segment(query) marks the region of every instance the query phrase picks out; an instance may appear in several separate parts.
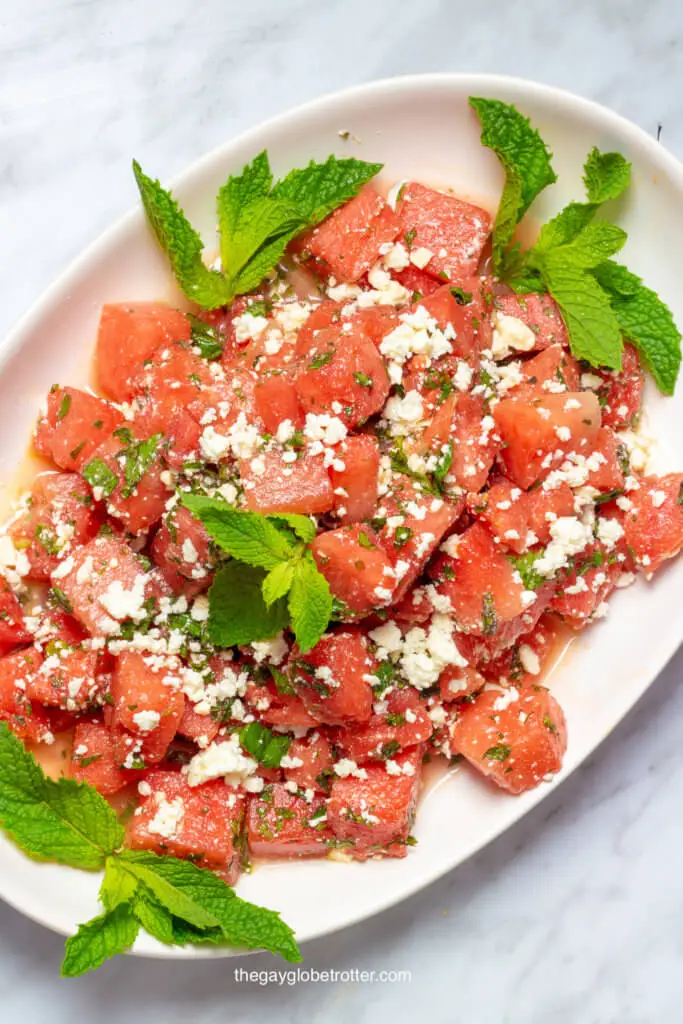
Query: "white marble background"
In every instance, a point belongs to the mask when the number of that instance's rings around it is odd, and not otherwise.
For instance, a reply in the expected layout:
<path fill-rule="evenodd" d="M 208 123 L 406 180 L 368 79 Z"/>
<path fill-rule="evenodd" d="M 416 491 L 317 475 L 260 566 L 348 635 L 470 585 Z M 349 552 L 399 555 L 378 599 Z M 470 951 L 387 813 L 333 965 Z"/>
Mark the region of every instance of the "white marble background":
<path fill-rule="evenodd" d="M 610 106 L 653 133 L 663 124 L 662 142 L 683 158 L 683 7 L 672 0 L 419 0 L 193 0 L 0 0 L 0 336 L 86 243 L 135 201 L 130 156 L 164 179 L 245 127 L 309 98 L 371 78 L 426 71 L 494 71 L 526 76 L 574 90 Z M 678 656 L 639 705 L 582 769 L 502 839 L 422 894 L 362 925 L 305 947 L 307 967 L 412 969 L 411 985 L 334 985 L 291 988 L 236 986 L 231 977 L 236 961 L 186 964 L 119 959 L 94 976 L 70 983 L 58 979 L 62 940 L 0 905 L 0 1020 L 35 1024 L 98 1020 L 174 1024 L 192 1018 L 205 1022 L 401 1022 L 420 1014 L 437 1024 L 641 1024 L 683 1021 L 683 887 L 680 870 L 683 829 L 682 655 Z M 273 961 L 261 955 L 241 964 L 266 967 Z"/>

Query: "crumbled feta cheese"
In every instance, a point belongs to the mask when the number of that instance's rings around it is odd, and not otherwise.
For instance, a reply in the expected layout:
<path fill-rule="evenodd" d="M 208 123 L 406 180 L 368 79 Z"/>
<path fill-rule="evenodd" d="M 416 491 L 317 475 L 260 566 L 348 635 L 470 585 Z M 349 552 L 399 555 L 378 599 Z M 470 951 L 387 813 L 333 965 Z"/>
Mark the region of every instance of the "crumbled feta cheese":
<path fill-rule="evenodd" d="M 187 781 L 190 786 L 197 786 L 211 779 L 223 777 L 228 785 L 235 787 L 242 785 L 246 779 L 255 774 L 258 766 L 256 761 L 244 754 L 236 734 L 232 734 L 227 741 L 213 743 L 206 749 L 195 755 L 189 763 L 187 770 Z"/>
<path fill-rule="evenodd" d="M 414 434 L 416 426 L 423 418 L 424 410 L 422 397 L 417 390 L 409 390 L 403 398 L 396 395 L 389 398 L 384 409 L 384 417 L 388 423 L 389 433 L 393 436 L 410 436 Z"/>
<path fill-rule="evenodd" d="M 434 256 L 432 251 L 425 247 L 417 247 L 410 252 L 410 262 L 419 269 L 424 269 Z"/>
<path fill-rule="evenodd" d="M 143 710 L 133 714 L 133 721 L 141 732 L 150 732 L 157 728 L 160 722 L 160 713 L 152 710 Z"/>
<path fill-rule="evenodd" d="M 523 669 L 530 674 L 537 675 L 541 672 L 541 666 L 539 658 L 537 654 L 529 644 L 521 644 L 519 650 L 519 658 Z"/>
<path fill-rule="evenodd" d="M 255 316 L 247 311 L 232 320 L 232 325 L 237 343 L 242 344 L 253 338 L 257 338 L 268 326 L 268 319 L 262 316 Z"/>
<path fill-rule="evenodd" d="M 491 352 L 495 360 L 501 360 L 506 358 L 514 351 L 530 351 L 535 347 L 536 337 L 532 330 L 518 318 L 497 312 L 493 317 L 493 331 Z"/>
<path fill-rule="evenodd" d="M 169 839 L 176 837 L 182 825 L 184 814 L 184 805 L 181 797 L 176 797 L 172 801 L 168 801 L 160 795 L 156 812 L 154 816 L 147 825 L 147 830 L 151 833 Z"/>

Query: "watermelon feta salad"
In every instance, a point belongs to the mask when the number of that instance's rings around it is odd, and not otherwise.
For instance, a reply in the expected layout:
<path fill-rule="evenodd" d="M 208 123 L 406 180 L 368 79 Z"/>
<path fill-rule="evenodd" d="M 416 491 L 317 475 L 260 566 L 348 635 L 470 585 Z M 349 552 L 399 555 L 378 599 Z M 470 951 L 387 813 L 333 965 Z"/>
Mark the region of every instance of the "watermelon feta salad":
<path fill-rule="evenodd" d="M 634 325 L 633 302 L 662 303 L 611 256 L 624 244 L 618 229 L 591 216 L 629 184 L 626 160 L 594 150 L 586 164 L 587 203 L 578 225 L 563 212 L 542 228 L 536 247 L 522 252 L 502 218 L 449 191 L 411 180 L 386 191 L 373 182 L 378 166 L 333 159 L 274 182 L 264 153 L 218 196 L 222 254 L 210 265 L 191 247 L 199 242 L 169 194 L 135 167 L 145 207 L 189 302 L 180 310 L 158 302 L 105 304 L 96 337 L 94 390 L 54 384 L 36 428 L 33 444 L 46 463 L 0 536 L 0 719 L 33 750 L 67 736 L 71 760 L 64 773 L 131 808 L 126 846 L 193 861 L 232 884 L 254 857 L 405 857 L 410 845 L 424 767 L 429 760 L 457 761 L 511 795 L 551 780 L 561 767 L 567 741 L 566 717 L 543 678 L 560 642 L 603 618 L 614 591 L 657 572 L 683 548 L 683 474 L 651 475 L 646 442 L 639 432 L 645 366 L 665 392 L 679 338 L 671 320 L 661 328 L 669 369 Z M 581 323 L 558 267 L 603 302 L 598 329 Z M 504 161 L 514 142 L 492 128 L 493 101 L 480 101 L 484 140 Z M 521 115 L 503 108 L 547 160 L 547 150 Z M 529 203 L 529 190 L 514 210 L 517 224 Z"/>

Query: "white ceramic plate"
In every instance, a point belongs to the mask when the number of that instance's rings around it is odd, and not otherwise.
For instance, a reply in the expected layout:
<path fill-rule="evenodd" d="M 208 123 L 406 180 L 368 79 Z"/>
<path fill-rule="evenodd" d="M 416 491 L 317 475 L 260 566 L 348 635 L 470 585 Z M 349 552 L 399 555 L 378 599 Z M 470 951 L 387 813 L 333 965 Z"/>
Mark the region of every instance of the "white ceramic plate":
<path fill-rule="evenodd" d="M 590 147 L 622 151 L 633 164 L 633 185 L 618 220 L 629 232 L 625 261 L 668 301 L 679 324 L 683 324 L 683 250 L 683 168 L 647 134 L 603 107 L 548 87 L 509 78 L 481 75 L 434 75 L 381 81 L 322 99 L 256 128 L 198 162 L 176 182 L 175 192 L 192 221 L 214 244 L 214 196 L 224 179 L 266 147 L 277 174 L 333 152 L 385 163 L 385 183 L 408 177 L 452 189 L 495 208 L 502 183 L 497 159 L 480 145 L 478 120 L 466 105 L 469 94 L 492 96 L 516 104 L 533 122 L 552 149 L 559 182 L 533 209 L 543 219 L 570 199 L 582 198 L 581 168 Z M 463 770 L 428 794 L 421 807 L 415 830 L 419 843 L 405 859 L 347 865 L 325 861 L 271 864 L 239 882 L 240 896 L 279 910 L 302 942 L 357 922 L 401 900 L 453 868 L 516 821 L 551 791 L 548 784 L 519 798 L 506 795 Z M 40 402 L 51 384 L 85 382 L 101 305 L 107 301 L 177 298 L 165 263 L 138 209 L 105 234 L 48 291 L 0 347 L 0 483 L 10 481 L 23 454 Z M 614 596 L 607 619 L 585 633 L 550 682 L 568 716 L 569 744 L 564 768 L 555 786 L 592 752 L 648 687 L 683 639 L 683 618 L 671 613 L 683 594 L 682 559 L 665 570 L 650 584 L 643 582 Z M 97 912 L 98 877 L 70 869 L 33 863 L 0 836 L 0 895 L 20 911 L 58 932 L 69 933 Z M 674 399 L 661 399 L 650 386 L 646 404 L 649 433 L 658 439 L 656 468 L 683 469 L 675 441 L 683 435 L 681 387 Z M 134 948 L 139 955 L 182 957 L 231 954 L 224 951 L 169 949 L 143 935 Z M 352 138 L 344 143 L 339 130 L 349 130 Z"/>

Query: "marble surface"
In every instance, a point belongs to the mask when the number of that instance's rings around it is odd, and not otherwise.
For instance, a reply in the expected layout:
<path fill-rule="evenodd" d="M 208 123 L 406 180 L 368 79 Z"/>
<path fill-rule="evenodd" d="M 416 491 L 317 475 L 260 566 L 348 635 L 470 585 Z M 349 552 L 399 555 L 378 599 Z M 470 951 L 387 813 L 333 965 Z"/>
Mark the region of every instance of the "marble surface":
<path fill-rule="evenodd" d="M 484 4 L 428 0 L 410 4 L 381 0 L 254 0 L 240 4 L 229 0 L 2 0 L 0 7 L 0 334 L 4 333 L 61 269 L 135 199 L 130 156 L 165 179 L 204 152 L 254 123 L 314 96 L 372 78 L 426 71 L 494 71 L 536 78 L 602 101 L 654 134 L 662 123 L 662 142 L 683 158 L 683 7 L 666 0 L 489 0 Z M 637 1024 L 682 1020 L 683 892 L 677 868 L 683 839 L 681 731 L 683 655 L 679 654 L 632 713 L 578 772 L 505 836 L 428 890 L 368 922 L 304 947 L 307 968 L 411 970 L 412 982 L 400 984 L 237 985 L 232 975 L 237 961 L 190 964 L 121 960 L 77 983 L 58 980 L 62 940 L 0 905 L 1 1018 L 35 1024 L 97 1019 L 172 1024 L 193 1016 L 208 1024 L 221 1021 L 403 1021 L 425 1009 L 435 1024 Z M 238 962 L 252 969 L 272 966 L 272 959 L 261 956 Z"/>

